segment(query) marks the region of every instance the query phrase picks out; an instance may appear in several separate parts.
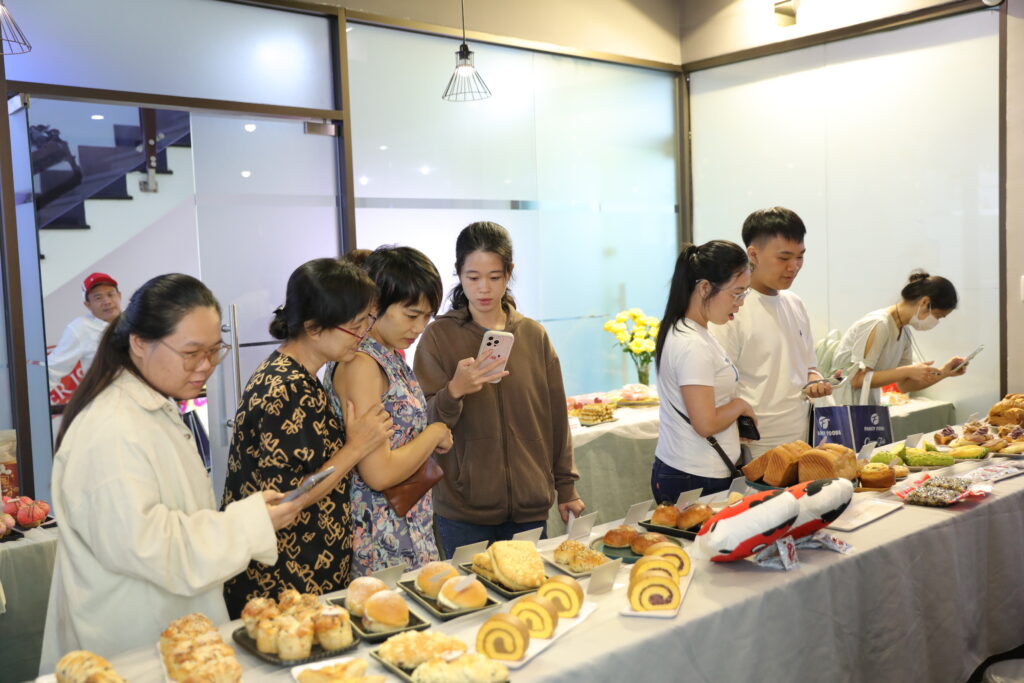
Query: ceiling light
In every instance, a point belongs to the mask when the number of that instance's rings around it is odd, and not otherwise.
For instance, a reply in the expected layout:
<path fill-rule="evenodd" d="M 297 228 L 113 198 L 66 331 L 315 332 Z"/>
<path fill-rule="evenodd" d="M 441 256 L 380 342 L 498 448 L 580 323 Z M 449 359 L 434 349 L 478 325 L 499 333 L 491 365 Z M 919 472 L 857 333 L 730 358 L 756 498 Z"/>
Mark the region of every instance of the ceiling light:
<path fill-rule="evenodd" d="M 387 145 L 380 145 L 378 150 L 385 151 L 389 148 L 388 147 Z"/>
<path fill-rule="evenodd" d="M 252 123 L 248 123 L 243 125 L 243 128 L 246 132 L 251 133 L 255 131 L 256 129 L 256 124 Z"/>
<path fill-rule="evenodd" d="M 428 175 L 431 171 L 431 169 L 428 165 L 424 165 L 420 167 L 419 172 L 424 175 Z"/>
<path fill-rule="evenodd" d="M 94 114 L 89 117 L 93 120 L 99 121 L 100 120 L 104 120 L 104 115 L 100 114 Z"/>
<path fill-rule="evenodd" d="M 251 175 L 251 171 L 247 170 L 243 170 L 240 174 L 242 178 L 249 178 Z"/>
<path fill-rule="evenodd" d="M 459 49 L 456 53 L 456 67 L 442 96 L 444 100 L 456 102 L 482 100 L 490 97 L 492 94 L 475 68 L 473 54 L 466 43 L 465 26 L 464 0 L 461 0 L 462 14 L 462 28 L 463 38 Z"/>

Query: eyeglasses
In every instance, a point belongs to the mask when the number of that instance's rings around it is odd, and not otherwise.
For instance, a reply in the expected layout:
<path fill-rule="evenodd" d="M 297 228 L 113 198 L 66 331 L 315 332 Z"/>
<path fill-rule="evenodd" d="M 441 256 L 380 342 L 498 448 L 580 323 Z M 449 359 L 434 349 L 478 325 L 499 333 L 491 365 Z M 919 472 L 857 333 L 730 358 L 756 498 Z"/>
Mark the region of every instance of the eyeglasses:
<path fill-rule="evenodd" d="M 368 336 L 378 318 L 372 315 L 367 315 L 369 322 L 365 330 L 362 334 L 358 334 L 347 329 L 341 326 L 336 326 L 336 329 L 340 330 L 357 338 L 360 343 Z"/>
<path fill-rule="evenodd" d="M 211 366 L 216 366 L 221 363 L 231 349 L 231 345 L 221 342 L 216 346 L 210 349 L 185 352 L 179 351 L 168 344 L 161 339 L 159 342 L 182 358 L 184 369 L 191 372 L 197 369 L 201 364 L 204 359 L 208 360 Z"/>
<path fill-rule="evenodd" d="M 747 297 L 750 292 L 750 286 L 741 292 L 732 294 L 731 295 L 735 303 L 739 303 L 743 301 Z"/>
<path fill-rule="evenodd" d="M 747 287 L 742 292 L 730 294 L 732 296 L 734 303 L 740 303 L 747 297 L 750 292 L 751 288 Z M 707 282 L 711 288 L 711 291 L 708 296 L 714 296 L 721 290 L 716 286 L 706 279 L 702 278 L 696 281 L 695 285 L 701 282 Z"/>

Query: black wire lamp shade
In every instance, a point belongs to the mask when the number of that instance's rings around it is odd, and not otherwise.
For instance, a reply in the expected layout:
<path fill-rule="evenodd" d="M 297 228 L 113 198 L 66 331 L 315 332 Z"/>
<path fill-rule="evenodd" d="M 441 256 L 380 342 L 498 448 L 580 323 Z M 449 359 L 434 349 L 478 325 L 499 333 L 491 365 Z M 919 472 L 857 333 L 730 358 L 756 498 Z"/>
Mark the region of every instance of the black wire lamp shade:
<path fill-rule="evenodd" d="M 4 0 L 0 0 L 0 31 L 2 31 L 2 54 L 7 55 L 23 54 L 31 51 L 32 47 L 11 14 L 9 9 L 5 5 Z"/>
<path fill-rule="evenodd" d="M 491 92 L 474 66 L 473 53 L 464 41 L 456 53 L 456 67 L 442 96 L 444 100 L 456 102 L 482 100 L 491 97 Z"/>

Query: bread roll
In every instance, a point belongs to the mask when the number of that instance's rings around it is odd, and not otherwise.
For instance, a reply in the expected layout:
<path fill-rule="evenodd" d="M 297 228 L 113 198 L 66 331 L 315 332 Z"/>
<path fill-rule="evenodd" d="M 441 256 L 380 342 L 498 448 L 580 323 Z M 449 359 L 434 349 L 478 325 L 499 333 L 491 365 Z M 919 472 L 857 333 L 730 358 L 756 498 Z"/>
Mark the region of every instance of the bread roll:
<path fill-rule="evenodd" d="M 569 563 L 568 567 L 570 571 L 579 573 L 588 572 L 609 561 L 608 557 L 601 553 L 589 548 L 585 548 L 575 554 Z"/>
<path fill-rule="evenodd" d="M 697 503 L 684 508 L 679 514 L 676 525 L 679 529 L 689 529 L 702 524 L 713 516 L 714 512 L 709 505 L 701 503 Z"/>
<path fill-rule="evenodd" d="M 278 648 L 277 641 L 277 637 L 280 625 L 277 621 L 278 617 L 262 619 L 258 624 L 256 640 L 258 652 L 268 654 L 276 654 Z"/>
<path fill-rule="evenodd" d="M 645 552 L 648 547 L 656 543 L 667 541 L 667 537 L 659 533 L 648 532 L 639 535 L 631 541 L 630 548 L 634 553 L 641 555 Z"/>
<path fill-rule="evenodd" d="M 630 572 L 630 581 L 633 581 L 638 575 L 646 573 L 653 573 L 662 575 L 670 578 L 678 583 L 680 579 L 678 564 L 674 558 L 658 555 L 645 555 L 637 560 Z"/>
<path fill-rule="evenodd" d="M 685 576 L 690 572 L 691 562 L 689 556 L 683 548 L 671 542 L 666 541 L 659 543 L 653 544 L 646 549 L 645 556 L 660 556 L 668 558 L 675 563 L 680 577 Z"/>
<path fill-rule="evenodd" d="M 603 539 L 605 546 L 615 548 L 622 548 L 629 547 L 638 534 L 637 530 L 629 526 L 622 525 L 611 529 L 606 532 Z"/>
<path fill-rule="evenodd" d="M 652 515 L 651 520 L 651 524 L 662 526 L 675 527 L 681 511 L 674 505 L 664 504 L 658 506 Z"/>
<path fill-rule="evenodd" d="M 536 594 L 526 596 L 513 603 L 509 613 L 517 617 L 526 624 L 531 638 L 547 639 L 552 637 L 558 624 L 559 617 L 558 610 L 554 603 L 548 598 Z"/>
<path fill-rule="evenodd" d="M 279 659 L 288 661 L 309 658 L 313 639 L 313 629 L 310 623 L 301 622 L 293 616 L 281 616 L 274 620 L 278 623 L 277 646 Z"/>
<path fill-rule="evenodd" d="M 314 636 L 316 640 L 324 650 L 335 650 L 345 648 L 353 642 L 353 637 L 349 612 L 344 609 L 335 605 L 323 608 L 313 621 Z"/>
<path fill-rule="evenodd" d="M 367 631 L 374 632 L 386 632 L 407 626 L 409 621 L 409 612 L 407 604 L 397 592 L 385 589 L 374 593 L 367 599 L 364 605 L 363 624 Z"/>
<path fill-rule="evenodd" d="M 675 610 L 679 605 L 681 596 L 679 583 L 661 575 L 650 573 L 645 573 L 635 578 L 628 587 L 628 594 L 631 608 L 635 611 Z"/>
<path fill-rule="evenodd" d="M 263 612 L 270 608 L 274 608 L 276 613 L 277 605 L 273 600 L 265 597 L 259 597 L 249 600 L 242 611 L 241 617 L 247 633 L 255 641 L 257 628 Z"/>
<path fill-rule="evenodd" d="M 375 593 L 387 589 L 387 585 L 379 579 L 374 577 L 367 576 L 357 578 L 351 582 L 348 588 L 345 600 L 345 606 L 352 615 L 359 617 L 364 616 L 364 606 L 367 600 Z"/>
<path fill-rule="evenodd" d="M 551 577 L 544 582 L 538 590 L 538 595 L 549 599 L 556 607 L 560 618 L 572 618 L 577 616 L 584 600 L 584 593 L 578 582 L 570 576 L 558 575 Z"/>
<path fill-rule="evenodd" d="M 476 640 L 476 651 L 496 660 L 516 661 L 524 659 L 530 639 L 530 634 L 527 625 L 519 618 L 511 614 L 502 613 L 491 616 L 478 630 Z"/>
<path fill-rule="evenodd" d="M 435 658 L 450 658 L 466 653 L 467 645 L 458 638 L 433 630 L 426 631 L 408 631 L 394 635 L 381 644 L 378 653 L 382 659 L 402 669 L 413 670 L 423 663 Z"/>
<path fill-rule="evenodd" d="M 487 549 L 494 567 L 494 573 L 498 581 L 505 586 L 513 590 L 526 590 L 539 587 L 545 578 L 543 560 L 533 543 L 526 541 L 497 541 Z"/>
<path fill-rule="evenodd" d="M 117 675 L 109 661 L 102 657 L 91 652 L 83 650 L 77 650 L 66 653 L 57 663 L 55 673 L 57 683 L 85 683 L 91 678 L 103 675 L 108 677 L 104 681 L 124 681 L 121 677 Z"/>
<path fill-rule="evenodd" d="M 554 561 L 559 564 L 568 565 L 576 554 L 581 551 L 586 549 L 585 545 L 575 540 L 565 540 L 554 550 L 553 557 Z"/>
<path fill-rule="evenodd" d="M 889 488 L 895 484 L 895 471 L 887 465 L 882 463 L 869 463 L 860 471 L 860 475 L 861 486 L 868 488 Z"/>
<path fill-rule="evenodd" d="M 458 571 L 449 563 L 437 561 L 432 561 L 423 566 L 416 578 L 415 583 L 416 588 L 422 593 L 432 598 L 436 598 L 446 580 L 459 575 Z"/>
<path fill-rule="evenodd" d="M 438 604 L 445 610 L 453 611 L 483 607 L 487 600 L 487 593 L 482 583 L 473 576 L 458 576 L 447 579 L 438 595 Z"/>

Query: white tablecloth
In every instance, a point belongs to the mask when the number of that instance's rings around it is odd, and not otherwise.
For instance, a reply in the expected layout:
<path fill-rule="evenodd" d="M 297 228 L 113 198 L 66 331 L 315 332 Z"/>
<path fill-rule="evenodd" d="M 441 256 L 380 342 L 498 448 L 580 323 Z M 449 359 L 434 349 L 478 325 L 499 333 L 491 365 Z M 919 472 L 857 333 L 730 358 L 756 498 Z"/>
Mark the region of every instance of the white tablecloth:
<path fill-rule="evenodd" d="M 696 563 L 694 578 L 679 615 L 673 620 L 627 618 L 618 613 L 627 604 L 623 588 L 592 598 L 600 606 L 589 619 L 513 675 L 516 681 L 802 681 L 896 681 L 963 682 L 986 657 L 1012 648 L 1024 642 L 1024 583 L 1020 579 L 1024 556 L 1024 476 L 996 483 L 994 493 L 984 500 L 943 509 L 908 506 L 854 532 L 837 534 L 854 545 L 854 552 L 846 556 L 823 550 L 800 552 L 801 567 L 789 572 L 759 568 L 748 562 L 726 564 Z M 161 683 L 162 676 L 155 648 L 144 648 L 114 659 L 115 668 L 132 683 Z M 276 669 L 240 651 L 246 682 L 289 680 L 288 669 Z M 440 630 L 464 637 L 470 643 L 483 616 L 475 615 L 439 625 Z M 227 638 L 241 623 L 235 621 L 221 629 Z M 367 647 L 362 644 L 356 654 L 365 657 Z M 549 548 L 561 539 L 552 539 L 541 545 Z"/>

